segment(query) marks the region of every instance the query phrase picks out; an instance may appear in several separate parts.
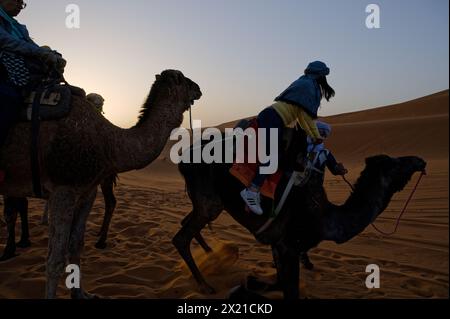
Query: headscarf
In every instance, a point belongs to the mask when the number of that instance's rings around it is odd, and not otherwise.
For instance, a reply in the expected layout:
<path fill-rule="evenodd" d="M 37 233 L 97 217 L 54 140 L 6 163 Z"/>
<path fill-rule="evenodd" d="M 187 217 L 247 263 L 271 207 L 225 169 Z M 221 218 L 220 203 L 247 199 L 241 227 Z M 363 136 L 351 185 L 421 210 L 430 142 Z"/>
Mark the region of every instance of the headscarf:
<path fill-rule="evenodd" d="M 27 40 L 26 36 L 25 36 L 21 30 L 22 28 L 18 21 L 8 15 L 0 5 L 0 17 L 4 19 L 10 26 L 11 27 L 10 34 L 15 38 L 19 40 Z"/>

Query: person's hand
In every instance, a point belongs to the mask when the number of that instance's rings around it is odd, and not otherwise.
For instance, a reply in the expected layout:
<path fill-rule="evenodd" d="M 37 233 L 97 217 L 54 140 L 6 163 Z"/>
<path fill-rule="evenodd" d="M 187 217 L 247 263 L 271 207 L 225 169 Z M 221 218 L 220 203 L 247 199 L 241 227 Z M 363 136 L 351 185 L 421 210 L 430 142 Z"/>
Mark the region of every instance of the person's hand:
<path fill-rule="evenodd" d="M 335 170 L 337 174 L 338 175 L 342 175 L 342 176 L 347 174 L 348 172 L 348 171 L 344 166 L 342 163 L 338 163 L 335 168 Z"/>
<path fill-rule="evenodd" d="M 315 145 L 319 145 L 322 144 L 324 140 L 321 138 L 315 138 L 314 140 L 313 138 L 313 142 Z"/>
<path fill-rule="evenodd" d="M 67 62 L 63 57 L 59 55 L 58 58 L 56 65 L 56 71 L 57 69 L 58 73 L 63 74 L 64 72 L 65 67 L 67 63 Z"/>
<path fill-rule="evenodd" d="M 52 50 L 48 47 L 42 47 L 42 51 L 41 52 L 40 57 L 44 64 L 51 68 L 55 68 L 58 72 L 62 74 L 67 63 L 65 59 L 62 58 L 62 55 L 57 52 Z"/>
<path fill-rule="evenodd" d="M 44 63 L 45 64 L 49 66 L 56 66 L 56 65 L 58 61 L 58 57 L 56 53 L 55 55 L 55 52 L 48 48 L 45 47 L 41 49 L 40 56 L 41 59 Z"/>

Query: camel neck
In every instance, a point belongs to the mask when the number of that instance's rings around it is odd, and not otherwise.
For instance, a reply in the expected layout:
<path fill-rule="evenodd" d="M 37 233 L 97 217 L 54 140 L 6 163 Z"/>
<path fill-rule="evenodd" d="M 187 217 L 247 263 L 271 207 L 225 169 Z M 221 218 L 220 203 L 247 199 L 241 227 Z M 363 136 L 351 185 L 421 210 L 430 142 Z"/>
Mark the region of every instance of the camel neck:
<path fill-rule="evenodd" d="M 340 244 L 348 241 L 360 233 L 375 220 L 377 216 L 382 213 L 391 200 L 393 193 L 389 191 L 387 186 L 380 181 L 379 183 L 372 183 L 368 188 L 368 184 L 362 183 L 355 190 L 344 204 L 340 206 L 334 205 L 330 203 L 331 209 L 328 209 L 329 213 L 325 219 L 323 226 L 324 240 L 330 240 Z"/>
<path fill-rule="evenodd" d="M 116 135 L 114 149 L 116 150 L 113 157 L 114 165 L 117 173 L 144 168 L 158 157 L 166 144 L 172 130 L 180 126 L 184 117 L 180 111 L 182 107 L 155 102 L 151 105 L 145 106 L 151 109 L 145 117 L 137 125 L 130 129 L 122 130 Z"/>

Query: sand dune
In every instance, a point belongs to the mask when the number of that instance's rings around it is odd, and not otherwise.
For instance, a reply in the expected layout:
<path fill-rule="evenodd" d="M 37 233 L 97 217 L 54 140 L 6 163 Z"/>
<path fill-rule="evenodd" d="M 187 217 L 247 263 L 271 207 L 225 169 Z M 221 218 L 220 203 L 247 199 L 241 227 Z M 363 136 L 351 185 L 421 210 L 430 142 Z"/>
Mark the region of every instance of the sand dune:
<path fill-rule="evenodd" d="M 389 237 L 382 236 L 370 227 L 358 237 L 343 245 L 323 243 L 311 252 L 311 258 L 316 267 L 313 271 L 302 270 L 300 286 L 302 297 L 315 298 L 448 298 L 449 235 L 448 230 L 449 215 L 448 200 L 448 90 L 427 97 L 398 105 L 330 117 L 325 120 L 333 124 L 333 134 L 327 144 L 350 169 L 349 180 L 355 180 L 362 168 L 366 156 L 382 153 L 393 155 L 419 155 L 428 161 L 428 176 L 424 179 L 411 203 L 397 234 Z M 101 224 L 104 205 L 101 193 L 97 198 L 87 226 L 86 245 L 83 261 L 85 286 L 89 291 L 103 296 L 117 298 L 210 298 L 198 292 L 194 281 L 171 243 L 171 239 L 178 229 L 180 221 L 192 208 L 184 190 L 184 183 L 173 164 L 168 161 L 168 148 L 158 160 L 146 169 L 121 175 L 116 191 L 118 204 L 111 228 L 108 249 L 101 251 L 94 248 L 97 233 Z M 231 288 L 239 284 L 250 274 L 270 280 L 275 276 L 269 248 L 256 243 L 251 235 L 225 213 L 214 224 L 212 229 L 204 229 L 204 235 L 216 252 L 207 257 L 195 243 L 193 249 L 195 257 L 208 280 L 218 291 L 212 298 L 224 298 Z M 43 201 L 31 200 L 30 215 L 32 248 L 19 250 L 20 256 L 10 261 L 0 264 L 0 298 L 43 298 L 47 229 L 39 224 Z M 417 175 L 402 193 L 396 195 L 387 209 L 375 223 L 384 230 L 391 230 L 395 220 L 412 188 Z M 349 196 L 349 189 L 341 180 L 327 174 L 325 186 L 333 203 L 341 203 Z M 373 262 L 381 267 L 381 289 L 368 290 L 365 286 L 365 267 Z M 69 296 L 60 282 L 59 296 Z M 5 243 L 5 229 L 0 233 L 0 243 Z M 271 293 L 268 297 L 279 298 L 281 293 Z"/>

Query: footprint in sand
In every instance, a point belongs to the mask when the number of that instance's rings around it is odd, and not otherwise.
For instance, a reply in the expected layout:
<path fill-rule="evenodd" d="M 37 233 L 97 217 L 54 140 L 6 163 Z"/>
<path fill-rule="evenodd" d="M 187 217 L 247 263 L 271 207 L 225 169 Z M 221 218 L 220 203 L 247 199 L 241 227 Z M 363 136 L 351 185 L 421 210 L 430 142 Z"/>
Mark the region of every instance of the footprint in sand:
<path fill-rule="evenodd" d="M 424 282 L 414 278 L 409 278 L 401 284 L 401 287 L 408 290 L 412 291 L 418 295 L 418 296 L 426 298 L 430 298 L 434 296 L 434 294 L 432 290 L 427 283 Z"/>

